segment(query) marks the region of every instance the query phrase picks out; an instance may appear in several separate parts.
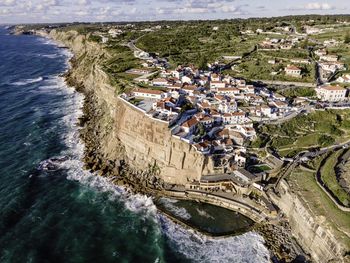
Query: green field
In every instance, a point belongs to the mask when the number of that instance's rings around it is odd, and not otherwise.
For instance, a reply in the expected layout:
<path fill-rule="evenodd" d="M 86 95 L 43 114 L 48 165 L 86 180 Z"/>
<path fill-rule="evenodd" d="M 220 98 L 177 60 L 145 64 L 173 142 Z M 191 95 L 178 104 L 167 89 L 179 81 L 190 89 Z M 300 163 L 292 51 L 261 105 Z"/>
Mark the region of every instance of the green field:
<path fill-rule="evenodd" d="M 159 56 L 167 58 L 174 67 L 181 64 L 193 64 L 204 69 L 208 62 L 213 62 L 225 55 L 230 55 L 241 56 L 245 53 L 251 51 L 257 43 L 261 41 L 261 36 L 240 36 L 237 25 L 229 23 L 221 23 L 217 24 L 220 30 L 216 31 L 212 29 L 217 23 L 207 22 L 198 23 L 192 22 L 185 24 L 179 24 L 175 26 L 146 34 L 137 41 L 137 46 L 145 51 L 159 54 Z"/>
<path fill-rule="evenodd" d="M 308 54 L 306 51 L 293 49 L 294 50 L 282 51 L 258 51 L 253 53 L 249 56 L 242 60 L 242 63 L 238 64 L 233 70 L 229 70 L 225 72 L 232 75 L 249 79 L 269 80 L 286 81 L 306 82 L 313 83 L 315 80 L 315 67 L 313 63 L 306 65 L 294 63 L 291 63 L 290 58 L 299 58 L 301 53 L 303 54 L 302 58 L 304 58 L 304 54 L 308 58 Z M 285 67 L 291 64 L 296 65 L 302 69 L 302 78 L 298 78 L 286 76 L 284 70 Z M 279 63 L 272 65 L 267 62 L 272 59 L 276 59 L 279 60 Z M 271 75 L 271 72 L 278 72 L 277 75 Z"/>
<path fill-rule="evenodd" d="M 303 150 L 313 147 L 325 147 L 350 140 L 350 110 L 327 110 L 323 111 L 316 111 L 307 115 L 300 115 L 282 124 L 276 125 L 263 125 L 258 128 L 258 133 L 261 136 L 256 141 L 266 143 L 266 140 L 270 146 L 275 149 L 283 156 L 291 157 Z M 257 142 L 252 145 L 258 146 Z"/>
<path fill-rule="evenodd" d="M 315 97 L 316 95 L 314 88 L 298 87 L 294 87 L 289 89 L 284 89 L 280 91 L 278 91 L 278 93 L 284 96 L 289 98 L 302 97 Z"/>

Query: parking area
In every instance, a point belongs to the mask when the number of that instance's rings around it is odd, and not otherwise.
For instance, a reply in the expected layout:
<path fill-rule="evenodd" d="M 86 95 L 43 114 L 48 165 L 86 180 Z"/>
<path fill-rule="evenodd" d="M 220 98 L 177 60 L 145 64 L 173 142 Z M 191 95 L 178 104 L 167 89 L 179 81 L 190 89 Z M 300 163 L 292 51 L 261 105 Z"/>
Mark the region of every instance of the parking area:
<path fill-rule="evenodd" d="M 138 107 L 145 111 L 146 112 L 150 112 L 148 111 L 152 110 L 153 104 L 155 101 L 154 99 L 145 99 L 143 100 L 137 104 L 137 108 Z"/>

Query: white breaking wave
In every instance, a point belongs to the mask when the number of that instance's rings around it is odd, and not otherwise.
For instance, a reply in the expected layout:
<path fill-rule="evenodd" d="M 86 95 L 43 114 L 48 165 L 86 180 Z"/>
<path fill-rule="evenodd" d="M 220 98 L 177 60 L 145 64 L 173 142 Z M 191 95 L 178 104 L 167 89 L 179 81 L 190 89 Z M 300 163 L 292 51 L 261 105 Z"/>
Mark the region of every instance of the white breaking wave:
<path fill-rule="evenodd" d="M 250 263 L 262 263 L 269 262 L 269 252 L 265 246 L 263 238 L 259 235 L 253 232 L 251 232 L 238 236 L 216 239 L 193 233 L 193 231 L 184 228 L 174 223 L 169 219 L 163 216 L 160 219 L 165 235 L 169 238 L 171 247 L 189 259 L 194 262 L 211 263 L 219 263 L 232 262 L 243 263 L 241 262 Z"/>
<path fill-rule="evenodd" d="M 84 146 L 79 139 L 79 128 L 72 124 L 77 122 L 82 113 L 80 108 L 83 104 L 83 98 L 80 94 L 76 94 L 68 107 L 66 107 L 67 113 L 65 121 L 69 130 L 65 137 L 66 145 L 70 148 L 62 155 L 70 155 L 72 158 L 63 163 L 64 167 L 68 169 L 68 179 L 76 181 L 97 191 L 104 192 L 108 192 L 111 200 L 116 200 L 123 203 L 125 208 L 140 215 L 154 220 L 154 222 L 160 226 L 160 233 L 167 237 L 172 248 L 180 254 L 194 262 L 216 262 L 224 263 L 233 262 L 262 263 L 269 262 L 269 251 L 264 245 L 264 241 L 262 237 L 254 232 L 250 232 L 239 236 L 225 238 L 215 239 L 196 233 L 190 229 L 187 229 L 175 223 L 159 212 L 153 202 L 152 198 L 138 194 L 131 194 L 127 189 L 115 185 L 107 178 L 95 175 L 83 169 L 83 163 L 81 159 L 83 156 Z M 185 219 L 191 216 L 186 211 L 176 207 L 174 204 L 176 200 L 169 199 L 165 201 L 169 208 L 174 210 L 177 215 Z"/>
<path fill-rule="evenodd" d="M 174 199 L 165 198 L 161 198 L 160 201 L 160 203 L 164 205 L 165 208 L 171 212 L 175 216 L 185 220 L 189 220 L 191 217 L 191 216 L 186 209 L 182 207 L 178 207 L 175 205 L 178 201 Z"/>
<path fill-rule="evenodd" d="M 38 56 L 43 57 L 53 59 L 60 57 L 60 54 L 41 54 Z"/>
<path fill-rule="evenodd" d="M 201 216 L 204 217 L 212 219 L 214 219 L 214 217 L 209 214 L 205 211 L 198 208 L 196 208 L 197 213 Z"/>
<path fill-rule="evenodd" d="M 93 174 L 88 171 L 83 169 L 84 164 L 82 161 L 84 150 L 84 145 L 79 138 L 79 128 L 77 124 L 80 116 L 82 117 L 83 95 L 69 89 L 63 85 L 56 85 L 56 88 L 63 89 L 69 97 L 64 106 L 65 116 L 62 120 L 67 130 L 62 139 L 63 139 L 68 149 L 61 154 L 70 157 L 61 163 L 62 167 L 67 169 L 68 174 L 67 179 L 76 181 L 97 191 L 105 192 L 109 193 L 110 200 L 116 200 L 123 203 L 125 208 L 142 216 L 152 219 L 159 226 L 159 230 L 161 234 L 166 236 L 170 245 L 174 250 L 190 260 L 194 262 L 218 262 L 222 263 L 231 262 L 262 263 L 269 262 L 269 252 L 264 245 L 264 241 L 262 237 L 254 232 L 250 232 L 239 236 L 225 238 L 215 239 L 196 233 L 190 229 L 187 229 L 175 223 L 162 214 L 158 212 L 156 207 L 151 198 L 144 195 L 130 193 L 126 188 L 114 185 L 109 179 Z M 172 206 L 177 201 L 169 199 L 167 205 Z"/>
<path fill-rule="evenodd" d="M 11 83 L 11 85 L 20 86 L 21 86 L 25 85 L 39 82 L 43 81 L 43 77 L 39 77 L 37 78 L 32 78 L 18 81 Z"/>
<path fill-rule="evenodd" d="M 40 37 L 39 40 L 42 44 L 47 45 L 56 45 L 56 42 L 53 40 L 49 38 L 44 37 Z"/>

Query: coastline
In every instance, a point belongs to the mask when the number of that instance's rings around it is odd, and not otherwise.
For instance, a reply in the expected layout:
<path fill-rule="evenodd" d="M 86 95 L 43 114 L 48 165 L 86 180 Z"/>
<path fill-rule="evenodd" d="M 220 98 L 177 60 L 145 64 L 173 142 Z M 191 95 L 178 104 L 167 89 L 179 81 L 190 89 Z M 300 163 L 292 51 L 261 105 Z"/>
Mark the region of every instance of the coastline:
<path fill-rule="evenodd" d="M 69 60 L 70 66 L 69 71 L 65 73 L 65 80 L 68 86 L 73 87 L 80 93 L 84 94 L 83 115 L 79 118 L 81 127 L 80 132 L 80 138 L 84 144 L 84 156 L 83 161 L 85 164 L 84 168 L 101 176 L 109 178 L 112 183 L 118 186 L 124 187 L 129 193 L 136 194 L 141 194 L 152 198 L 153 199 L 170 196 L 164 192 L 164 182 L 148 173 L 144 172 L 135 171 L 122 161 L 118 163 L 107 161 L 105 163 L 103 153 L 99 152 L 99 144 L 97 136 L 91 136 L 96 129 L 99 129 L 97 119 L 103 117 L 103 113 L 96 102 L 95 94 L 87 90 L 82 82 L 77 81 L 72 75 L 72 73 L 78 65 L 75 54 L 68 48 L 74 56 Z M 298 245 L 296 250 L 296 241 L 293 239 L 290 228 L 286 222 L 280 225 L 275 225 L 263 223 L 257 223 L 251 228 L 243 232 L 217 236 L 213 235 L 193 226 L 189 225 L 157 207 L 158 211 L 170 220 L 194 233 L 206 236 L 211 239 L 221 239 L 247 233 L 252 231 L 261 235 L 264 239 L 265 245 L 270 252 L 270 258 L 282 260 L 284 259 L 291 260 L 295 258 L 301 253 L 305 254 L 304 250 Z M 275 239 L 278 235 L 278 240 Z"/>
<path fill-rule="evenodd" d="M 108 110 L 113 111 L 111 103 L 107 108 L 101 106 L 100 102 L 105 99 L 102 94 L 108 85 L 99 82 L 100 69 L 94 65 L 91 65 L 93 69 L 87 74 L 83 74 L 79 67 L 85 62 L 81 60 L 81 54 L 75 45 L 78 43 L 64 36 L 71 34 L 65 32 L 49 39 L 62 39 L 73 53 L 79 54 L 72 58 L 70 62 L 72 66 L 65 76 L 66 82 L 69 86 L 74 86 L 77 91 L 85 95 L 84 106 L 83 108 L 84 112 L 80 119 L 81 130 L 80 137 L 85 143 L 84 163 L 87 170 L 93 171 L 97 174 L 107 178 L 115 184 L 123 186 L 130 191 L 137 193 L 142 193 L 146 195 L 155 196 L 161 192 L 163 182 L 159 181 L 156 183 L 151 180 L 147 180 L 150 173 L 140 171 L 128 166 L 123 156 L 120 158 L 115 158 L 108 155 L 105 150 L 105 145 L 100 144 L 100 139 L 103 138 L 103 130 L 106 126 L 101 126 L 100 118 L 104 118 Z M 311 253 L 316 262 L 328 262 L 331 258 L 334 260 L 341 259 L 341 251 L 338 246 L 334 246 L 334 240 L 331 234 L 324 231 L 328 229 L 322 224 L 314 221 L 318 219 L 305 212 L 307 207 L 299 205 L 295 195 L 290 188 L 286 187 L 281 196 L 276 197 L 274 201 L 287 217 L 292 229 L 293 236 L 298 237 L 298 241 Z M 95 82 L 87 82 L 85 78 L 89 78 L 95 74 L 92 78 L 97 77 Z M 306 229 L 303 230 L 303 226 L 299 227 L 294 221 L 302 223 Z M 273 233 L 271 244 L 275 243 L 276 235 Z M 282 231 L 284 233 L 290 226 L 285 226 Z M 152 188 L 153 185 L 158 185 L 157 189 Z M 85 48 L 90 45 L 84 43 Z M 118 135 L 115 140 L 119 140 Z M 312 237 L 308 232 L 312 232 Z M 297 217 L 301 215 L 304 218 Z M 97 89 L 93 85 L 94 83 Z"/>
<path fill-rule="evenodd" d="M 69 60 L 69 66 L 67 71 L 63 75 L 67 86 L 75 88 L 76 91 L 84 95 L 82 114 L 79 118 L 79 125 L 82 129 L 79 129 L 80 138 L 84 145 L 84 157 L 82 161 L 85 163 L 84 168 L 85 169 L 96 174 L 107 178 L 112 183 L 126 189 L 127 193 L 136 194 L 140 194 L 153 198 L 166 197 L 162 191 L 164 188 L 164 182 L 147 171 L 148 172 L 141 172 L 133 169 L 126 164 L 123 160 L 115 162 L 110 160 L 105 156 L 99 143 L 99 131 L 101 127 L 98 120 L 104 116 L 104 111 L 100 107 L 95 93 L 85 87 L 83 80 L 77 79 L 74 73 L 79 70 L 80 65 L 77 60 L 77 55 L 72 47 L 67 46 L 56 37 L 39 34 L 39 36 L 47 38 L 55 42 L 58 46 L 65 47 L 72 55 Z M 265 246 L 270 250 L 270 259 L 288 260 L 287 262 L 294 259 L 300 252 L 304 253 L 300 248 L 294 251 L 292 244 L 293 238 L 289 227 L 284 224 L 277 226 L 269 224 L 258 224 L 251 230 L 264 238 Z M 210 239 L 212 238 L 219 240 L 233 235 L 213 237 L 204 232 L 194 228 L 183 222 L 162 212 L 158 209 L 165 217 L 193 233 L 203 235 Z M 276 236 L 282 237 L 277 239 Z"/>

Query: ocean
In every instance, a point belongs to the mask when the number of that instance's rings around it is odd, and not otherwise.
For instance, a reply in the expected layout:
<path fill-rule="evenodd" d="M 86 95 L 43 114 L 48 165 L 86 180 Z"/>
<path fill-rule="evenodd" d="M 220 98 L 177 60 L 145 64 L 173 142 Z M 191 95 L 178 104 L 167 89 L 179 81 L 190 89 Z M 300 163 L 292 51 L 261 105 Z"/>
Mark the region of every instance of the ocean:
<path fill-rule="evenodd" d="M 13 36 L 4 28 L 0 28 L 0 212 L 0 262 L 51 262 L 188 262 L 268 262 L 269 253 L 264 244 L 263 238 L 256 233 L 250 232 L 238 236 L 214 239 L 198 234 L 173 222 L 158 211 L 152 199 L 146 196 L 130 194 L 127 190 L 112 184 L 106 179 L 83 170 L 82 158 L 84 146 L 79 140 L 79 128 L 77 122 L 82 113 L 83 95 L 66 86 L 61 74 L 68 70 L 68 61 L 71 55 L 68 50 L 59 48 L 51 41 L 35 36 Z"/>

